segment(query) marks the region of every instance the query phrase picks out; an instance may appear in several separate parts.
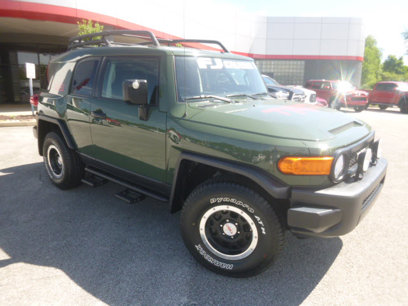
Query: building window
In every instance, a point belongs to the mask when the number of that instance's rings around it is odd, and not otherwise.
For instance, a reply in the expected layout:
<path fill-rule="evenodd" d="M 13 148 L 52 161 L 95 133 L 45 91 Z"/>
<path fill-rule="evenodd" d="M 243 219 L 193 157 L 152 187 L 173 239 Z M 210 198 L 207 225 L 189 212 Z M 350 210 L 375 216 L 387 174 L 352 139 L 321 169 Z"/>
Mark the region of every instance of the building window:
<path fill-rule="evenodd" d="M 256 60 L 255 62 L 259 70 L 262 74 L 266 74 L 274 78 L 280 83 L 284 85 L 302 85 L 304 82 L 305 62 L 301 60 Z"/>

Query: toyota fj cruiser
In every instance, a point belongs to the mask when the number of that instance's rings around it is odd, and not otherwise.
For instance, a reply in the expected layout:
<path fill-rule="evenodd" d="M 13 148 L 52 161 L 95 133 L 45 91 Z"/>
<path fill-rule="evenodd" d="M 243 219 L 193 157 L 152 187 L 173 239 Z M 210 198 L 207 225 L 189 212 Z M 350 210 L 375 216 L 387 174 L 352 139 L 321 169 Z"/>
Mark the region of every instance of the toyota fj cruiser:
<path fill-rule="evenodd" d="M 110 180 L 125 187 L 118 197 L 129 202 L 141 201 L 145 196 L 168 203 L 171 212 L 181 211 L 181 233 L 186 246 L 195 258 L 206 267 L 218 273 L 240 277 L 254 275 L 266 269 L 276 258 L 283 246 L 285 230 L 289 230 L 298 236 L 333 237 L 345 234 L 353 230 L 372 206 L 382 188 L 388 163 L 378 155 L 379 142 L 367 124 L 334 110 L 271 98 L 252 59 L 232 54 L 218 41 L 157 39 L 150 31 L 109 31 L 77 37 L 71 40 L 68 52 L 53 60 L 49 66 L 49 86 L 47 92 L 41 94 L 34 133 L 38 140 L 39 154 L 43 156 L 46 170 L 51 181 L 63 190 L 85 183 L 95 187 Z M 210 48 L 208 44 L 215 44 L 217 48 Z"/>

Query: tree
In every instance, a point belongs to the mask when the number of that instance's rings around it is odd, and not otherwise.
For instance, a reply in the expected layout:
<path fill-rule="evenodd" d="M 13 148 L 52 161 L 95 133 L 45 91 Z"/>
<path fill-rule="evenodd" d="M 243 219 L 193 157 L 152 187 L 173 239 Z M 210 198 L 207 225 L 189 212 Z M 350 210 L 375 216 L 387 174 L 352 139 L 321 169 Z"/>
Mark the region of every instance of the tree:
<path fill-rule="evenodd" d="M 94 23 L 92 20 L 85 20 L 85 19 L 80 22 L 77 22 L 78 26 L 78 35 L 83 35 L 96 33 L 101 32 L 103 31 L 104 27 L 105 26 L 101 25 L 97 22 Z M 96 37 L 92 38 L 92 40 L 97 40 L 102 38 L 99 36 Z"/>
<path fill-rule="evenodd" d="M 381 76 L 381 59 L 382 53 L 380 49 L 378 48 L 377 43 L 373 36 L 368 36 L 365 41 L 364 61 L 362 68 L 362 88 L 372 88 L 374 84 L 380 80 Z"/>
<path fill-rule="evenodd" d="M 398 58 L 397 57 L 393 55 L 389 55 L 385 61 L 384 62 L 382 68 L 383 68 L 382 79 L 382 80 L 387 81 L 387 80 L 394 81 L 403 81 L 408 80 L 408 66 L 405 66 L 402 57 Z"/>

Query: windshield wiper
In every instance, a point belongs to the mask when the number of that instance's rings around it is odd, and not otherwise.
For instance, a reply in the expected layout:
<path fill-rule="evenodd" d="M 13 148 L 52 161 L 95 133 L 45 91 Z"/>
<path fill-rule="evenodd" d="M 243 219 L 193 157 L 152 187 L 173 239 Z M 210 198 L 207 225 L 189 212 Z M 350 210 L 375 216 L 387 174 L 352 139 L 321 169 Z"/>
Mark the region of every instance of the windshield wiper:
<path fill-rule="evenodd" d="M 197 96 L 185 97 L 184 100 L 186 101 L 202 99 L 214 99 L 230 103 L 232 102 L 232 100 L 227 98 L 214 95 L 199 95 Z"/>
<path fill-rule="evenodd" d="M 252 95 L 253 97 L 260 96 L 264 96 L 269 94 L 266 92 L 260 92 L 262 93 L 257 93 Z"/>
<path fill-rule="evenodd" d="M 239 94 L 232 94 L 225 96 L 229 98 L 236 97 L 248 97 L 254 99 L 255 99 L 257 98 L 252 95 L 241 93 Z"/>

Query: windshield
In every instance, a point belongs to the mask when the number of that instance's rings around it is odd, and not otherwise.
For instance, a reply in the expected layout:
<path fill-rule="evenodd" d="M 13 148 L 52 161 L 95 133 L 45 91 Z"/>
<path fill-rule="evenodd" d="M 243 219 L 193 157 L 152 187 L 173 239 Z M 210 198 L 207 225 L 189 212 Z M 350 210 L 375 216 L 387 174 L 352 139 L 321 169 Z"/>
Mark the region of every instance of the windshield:
<path fill-rule="evenodd" d="M 277 81 L 270 77 L 265 75 L 262 76 L 264 81 L 267 85 L 274 86 L 280 86 L 280 85 Z"/>
<path fill-rule="evenodd" d="M 252 95 L 267 94 L 267 91 L 260 75 L 255 65 L 252 61 L 203 57 L 188 57 L 176 56 L 176 72 L 178 97 L 179 101 L 185 101 L 191 98 L 214 96 L 226 97 L 243 95 L 244 96 Z"/>

